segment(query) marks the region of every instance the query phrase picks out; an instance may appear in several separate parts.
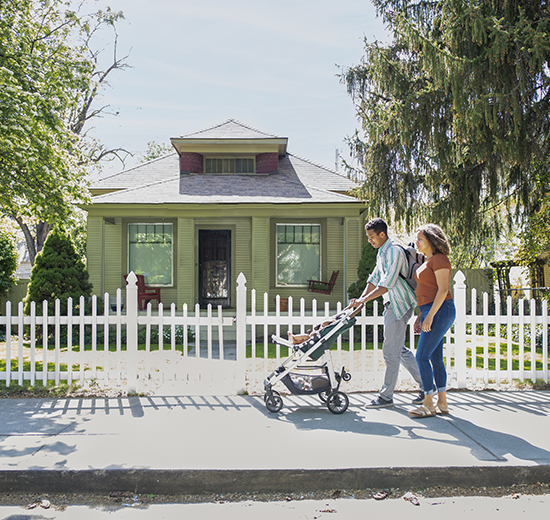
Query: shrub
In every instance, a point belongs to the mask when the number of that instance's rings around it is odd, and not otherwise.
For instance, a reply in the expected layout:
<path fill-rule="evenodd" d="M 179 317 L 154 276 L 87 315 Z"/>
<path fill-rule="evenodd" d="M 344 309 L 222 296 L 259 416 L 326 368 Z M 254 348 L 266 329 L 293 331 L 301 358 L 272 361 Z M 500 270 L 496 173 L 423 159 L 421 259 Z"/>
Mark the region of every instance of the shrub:
<path fill-rule="evenodd" d="M 361 258 L 357 270 L 358 280 L 350 285 L 348 288 L 348 297 L 351 299 L 360 297 L 367 284 L 367 280 L 370 274 L 374 269 L 376 265 L 376 261 L 377 251 L 370 243 L 366 243 L 363 248 Z M 367 313 L 370 314 L 372 313 L 374 299 L 366 304 Z M 381 297 L 377 300 L 381 301 Z"/>
<path fill-rule="evenodd" d="M 17 251 L 11 237 L 0 231 L 0 297 L 3 297 L 7 295 L 8 291 L 16 282 L 15 276 L 15 272 L 17 269 Z"/>
<path fill-rule="evenodd" d="M 42 310 L 42 301 L 48 301 L 48 314 L 53 315 L 55 309 L 54 304 L 56 299 L 60 299 L 61 313 L 65 315 L 67 308 L 67 300 L 70 296 L 73 300 L 73 309 L 77 309 L 79 305 L 79 298 L 83 295 L 88 301 L 92 291 L 92 285 L 89 281 L 89 276 L 83 262 L 78 256 L 70 239 L 59 232 L 54 231 L 49 234 L 42 251 L 36 258 L 32 272 L 25 302 L 25 313 L 29 315 L 31 302 L 36 301 L 36 313 L 41 316 Z"/>

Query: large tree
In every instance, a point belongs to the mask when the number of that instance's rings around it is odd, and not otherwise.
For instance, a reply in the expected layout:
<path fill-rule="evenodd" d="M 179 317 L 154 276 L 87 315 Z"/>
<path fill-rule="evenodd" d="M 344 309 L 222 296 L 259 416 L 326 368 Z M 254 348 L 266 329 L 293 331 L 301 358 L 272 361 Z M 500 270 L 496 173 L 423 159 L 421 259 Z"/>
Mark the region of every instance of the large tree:
<path fill-rule="evenodd" d="M 32 264 L 53 224 L 69 220 L 73 201 L 86 198 L 85 185 L 86 166 L 109 155 L 116 155 L 119 150 L 108 150 L 84 135 L 83 128 L 87 121 L 105 111 L 106 107 L 94 109 L 92 104 L 110 72 L 125 67 L 124 58 L 119 59 L 116 54 L 116 31 L 113 61 L 105 68 L 100 66 L 98 52 L 93 49 L 92 40 L 101 27 L 114 27 L 122 15 L 109 9 L 88 14 L 81 14 L 67 8 L 67 4 L 61 0 L 2 0 L 0 14 L 0 212 L 16 220 L 24 233 Z"/>
<path fill-rule="evenodd" d="M 543 0 L 443 0 L 439 1 L 373 0 L 375 7 L 394 35 L 391 44 L 365 43 L 365 56 L 360 64 L 344 71 L 341 77 L 354 99 L 362 129 L 349 139 L 352 151 L 367 179 L 357 193 L 365 200 L 372 214 L 380 214 L 409 228 L 430 219 L 444 226 L 455 243 L 465 246 L 498 239 L 503 223 L 520 225 L 539 209 L 541 197 L 548 186 L 540 180 L 548 170 L 549 141 L 550 49 L 550 7 Z"/>

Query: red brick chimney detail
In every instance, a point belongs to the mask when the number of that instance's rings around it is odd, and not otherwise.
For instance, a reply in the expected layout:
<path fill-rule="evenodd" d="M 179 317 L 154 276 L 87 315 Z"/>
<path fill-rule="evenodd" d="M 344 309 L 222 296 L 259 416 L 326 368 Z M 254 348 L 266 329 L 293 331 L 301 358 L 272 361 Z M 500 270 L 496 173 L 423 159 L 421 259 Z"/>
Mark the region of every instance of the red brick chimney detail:
<path fill-rule="evenodd" d="M 182 152 L 180 155 L 180 173 L 203 173 L 203 155 L 201 154 L 190 152 Z"/>
<path fill-rule="evenodd" d="M 263 174 L 278 172 L 278 153 L 264 153 L 256 155 L 256 173 L 265 173 Z"/>

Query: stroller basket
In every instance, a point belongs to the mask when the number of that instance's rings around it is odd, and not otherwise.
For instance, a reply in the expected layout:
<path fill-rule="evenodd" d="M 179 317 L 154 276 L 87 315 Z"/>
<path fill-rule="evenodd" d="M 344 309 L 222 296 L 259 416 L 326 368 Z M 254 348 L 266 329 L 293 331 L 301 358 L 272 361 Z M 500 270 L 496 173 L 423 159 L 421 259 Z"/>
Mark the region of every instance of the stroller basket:
<path fill-rule="evenodd" d="M 317 373 L 312 374 L 308 374 L 307 371 L 294 372 L 290 372 L 284 376 L 281 380 L 290 392 L 295 395 L 318 394 L 329 389 L 331 384 L 328 375 L 326 366 L 322 367 L 314 367 L 319 369 L 323 369 L 324 373 L 322 373 L 317 369 Z M 307 369 L 310 367 L 296 367 L 299 369 Z"/>

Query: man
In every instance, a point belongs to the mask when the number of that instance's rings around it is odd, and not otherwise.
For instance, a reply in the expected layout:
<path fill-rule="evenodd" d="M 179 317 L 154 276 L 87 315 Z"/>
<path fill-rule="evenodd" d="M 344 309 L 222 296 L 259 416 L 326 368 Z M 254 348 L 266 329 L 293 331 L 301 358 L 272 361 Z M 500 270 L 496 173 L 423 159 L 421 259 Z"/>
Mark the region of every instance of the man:
<path fill-rule="evenodd" d="M 356 307 L 383 295 L 384 300 L 384 331 L 383 354 L 386 368 L 383 385 L 377 398 L 365 406 L 367 409 L 374 408 L 393 407 L 393 395 L 398 376 L 400 363 L 408 370 L 415 381 L 421 386 L 421 379 L 419 369 L 414 354 L 404 344 L 407 326 L 417 302 L 413 291 L 399 273 L 405 274 L 407 270 L 406 258 L 403 249 L 393 242 L 388 236 L 387 232 L 388 228 L 386 222 L 379 217 L 368 222 L 365 227 L 366 234 L 369 242 L 378 251 L 375 268 L 369 277 L 365 289 L 359 298 L 351 300 L 350 305 Z M 422 404 L 424 399 L 424 392 L 420 391 L 418 397 L 413 400 L 413 404 Z"/>

